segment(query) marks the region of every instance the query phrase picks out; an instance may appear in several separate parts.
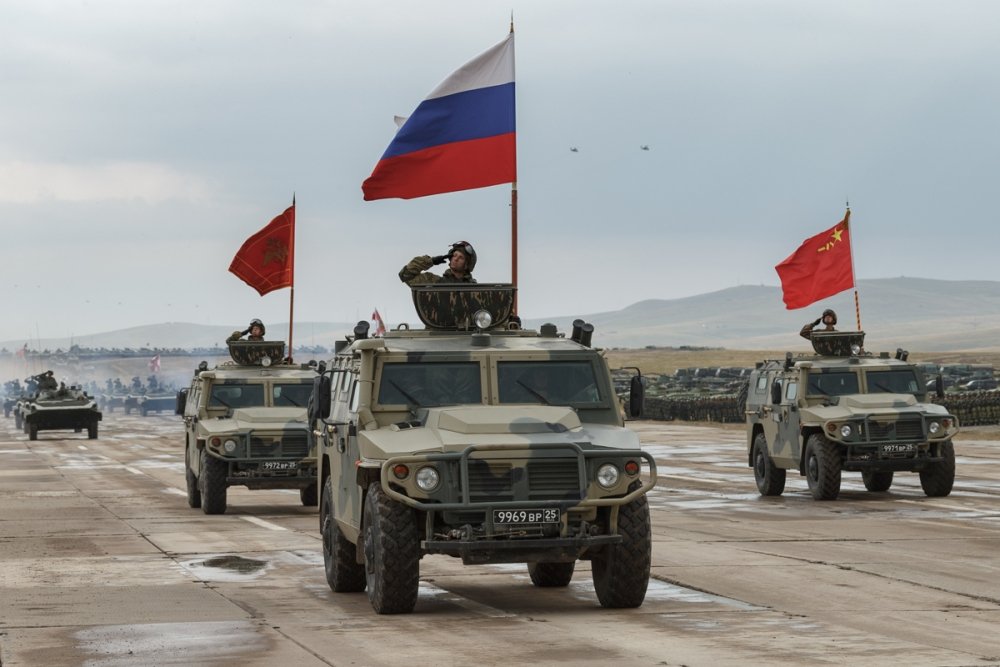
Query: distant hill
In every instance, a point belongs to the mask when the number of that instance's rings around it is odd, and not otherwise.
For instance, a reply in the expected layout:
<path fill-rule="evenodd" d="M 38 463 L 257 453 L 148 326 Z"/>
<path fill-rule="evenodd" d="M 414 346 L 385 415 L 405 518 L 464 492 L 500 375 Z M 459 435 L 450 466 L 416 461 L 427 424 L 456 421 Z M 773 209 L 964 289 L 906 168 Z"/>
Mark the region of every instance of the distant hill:
<path fill-rule="evenodd" d="M 639 301 L 616 311 L 598 313 L 525 319 L 525 326 L 534 327 L 550 321 L 567 333 L 574 319 L 582 319 L 595 325 L 594 344 L 603 347 L 723 347 L 731 349 L 805 349 L 808 343 L 796 335 L 803 324 L 817 318 L 825 307 L 832 307 L 839 313 L 838 329 L 856 328 L 853 292 L 846 292 L 804 309 L 785 311 L 779 286 L 740 286 L 680 299 Z M 903 277 L 859 281 L 861 315 L 869 350 L 893 350 L 897 347 L 926 352 L 1000 348 L 1000 281 L 948 281 Z M 75 337 L 72 342 L 86 347 L 127 348 L 204 348 L 222 345 L 232 330 L 223 326 L 171 322 Z M 352 330 L 354 323 L 304 322 L 295 324 L 295 345 L 332 347 L 334 342 Z M 68 349 L 70 339 L 41 339 L 40 349 Z M 287 322 L 269 325 L 269 338 L 287 338 Z M 20 347 L 25 340 L 0 342 L 0 346 L 12 351 Z M 39 341 L 29 341 L 30 348 L 39 347 Z"/>

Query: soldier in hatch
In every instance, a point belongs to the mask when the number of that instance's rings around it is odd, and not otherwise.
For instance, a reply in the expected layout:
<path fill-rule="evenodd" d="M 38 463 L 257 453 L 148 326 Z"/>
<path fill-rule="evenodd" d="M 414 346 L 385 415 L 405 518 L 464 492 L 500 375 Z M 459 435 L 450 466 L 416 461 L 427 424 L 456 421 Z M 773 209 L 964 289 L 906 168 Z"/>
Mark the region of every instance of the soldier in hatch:
<path fill-rule="evenodd" d="M 469 242 L 461 241 L 451 245 L 447 253 L 433 257 L 426 255 L 414 257 L 399 273 L 400 280 L 410 285 L 414 285 L 443 282 L 468 283 L 477 283 L 471 274 L 476 265 L 477 255 Z M 441 276 L 429 272 L 430 267 L 447 262 L 449 266 Z"/>
<path fill-rule="evenodd" d="M 227 338 L 227 342 L 231 342 L 239 340 L 245 335 L 247 335 L 247 340 L 254 341 L 260 341 L 264 340 L 265 328 L 261 320 L 254 318 L 250 323 L 246 330 L 240 331 L 235 331 Z"/>
<path fill-rule="evenodd" d="M 39 391 L 44 391 L 48 390 L 50 391 L 57 390 L 60 384 L 55 380 L 53 371 L 50 370 L 33 377 L 37 380 L 37 387 Z"/>
<path fill-rule="evenodd" d="M 825 326 L 817 331 L 836 331 L 835 326 L 837 322 L 837 317 L 835 312 L 831 309 L 826 309 L 820 318 L 811 323 L 807 323 L 800 331 L 800 335 L 805 338 L 811 340 L 811 335 L 815 328 L 821 324 Z"/>

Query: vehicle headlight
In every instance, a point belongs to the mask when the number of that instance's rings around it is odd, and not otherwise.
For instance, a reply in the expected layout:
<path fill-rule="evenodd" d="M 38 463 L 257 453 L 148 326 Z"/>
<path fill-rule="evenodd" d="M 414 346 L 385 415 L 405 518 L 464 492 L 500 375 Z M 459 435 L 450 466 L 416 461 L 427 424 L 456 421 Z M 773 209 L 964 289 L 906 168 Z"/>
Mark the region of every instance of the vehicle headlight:
<path fill-rule="evenodd" d="M 617 485 L 620 475 L 618 468 L 612 464 L 604 464 L 598 468 L 596 478 L 600 486 L 606 489 L 610 489 Z"/>
<path fill-rule="evenodd" d="M 941 430 L 941 424 L 936 421 L 931 421 L 928 426 L 928 430 L 931 435 L 937 435 Z"/>
<path fill-rule="evenodd" d="M 842 438 L 847 438 L 851 436 L 853 432 L 853 427 L 849 424 L 843 424 L 840 429 L 840 434 Z"/>
<path fill-rule="evenodd" d="M 492 316 L 487 310 L 479 310 L 474 315 L 474 322 L 478 329 L 488 329 L 492 323 Z"/>
<path fill-rule="evenodd" d="M 422 491 L 429 492 L 434 490 L 439 484 L 440 480 L 440 476 L 437 470 L 432 467 L 428 466 L 420 469 L 416 474 L 415 480 L 417 485 Z"/>
<path fill-rule="evenodd" d="M 272 363 L 272 361 L 270 357 L 265 355 L 260 358 L 260 362 L 263 367 L 269 367 Z"/>
<path fill-rule="evenodd" d="M 237 446 L 236 440 L 232 439 L 227 439 L 224 443 L 223 447 L 226 453 L 232 454 L 236 450 Z"/>
<path fill-rule="evenodd" d="M 851 351 L 852 355 L 856 356 L 860 354 L 862 349 L 860 345 L 855 344 L 851 344 Z"/>

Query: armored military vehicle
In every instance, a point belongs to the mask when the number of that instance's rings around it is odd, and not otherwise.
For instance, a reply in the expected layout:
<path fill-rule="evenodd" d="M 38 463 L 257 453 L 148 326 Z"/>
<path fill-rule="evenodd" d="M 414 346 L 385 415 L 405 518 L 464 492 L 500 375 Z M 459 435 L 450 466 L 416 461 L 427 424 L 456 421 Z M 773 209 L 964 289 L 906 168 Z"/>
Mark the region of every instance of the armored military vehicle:
<path fill-rule="evenodd" d="M 185 427 L 185 464 L 188 505 L 193 508 L 201 508 L 205 514 L 222 514 L 227 509 L 227 489 L 231 486 L 245 486 L 250 489 L 298 488 L 303 505 L 317 505 L 317 474 L 315 453 L 310 449 L 307 433 L 307 404 L 312 393 L 316 369 L 284 362 L 284 342 L 256 341 L 235 341 L 228 344 L 232 359 L 210 370 L 203 361 L 189 387 L 176 396 L 176 413 L 183 415 Z"/>
<path fill-rule="evenodd" d="M 656 482 L 655 462 L 623 422 L 624 414 L 602 352 L 590 346 L 593 326 L 578 320 L 569 339 L 548 324 L 537 331 L 522 330 L 511 316 L 514 287 L 500 284 L 432 284 L 413 287 L 413 296 L 424 330 L 402 325 L 380 337 L 368 338 L 367 323 L 361 322 L 320 375 L 310 416 L 320 448 L 321 484 L 320 524 L 327 582 L 334 592 L 366 591 L 376 613 L 410 613 L 417 600 L 420 558 L 435 553 L 461 558 L 464 563 L 524 563 L 535 586 L 567 587 L 578 560 L 590 560 L 597 597 L 604 607 L 637 607 L 643 602 L 650 573 L 651 535 L 646 493 Z M 631 391 L 631 411 L 640 412 L 643 389 L 637 376 Z"/>
<path fill-rule="evenodd" d="M 146 416 L 150 413 L 168 412 L 174 410 L 176 398 L 176 393 L 161 389 L 156 391 L 148 391 L 147 393 L 139 395 L 137 399 L 137 410 L 141 416 Z"/>
<path fill-rule="evenodd" d="M 843 471 L 860 472 L 866 489 L 875 493 L 889 490 L 895 472 L 918 472 L 923 491 L 929 496 L 947 496 L 952 490 L 955 472 L 955 457 L 952 439 L 959 427 L 956 418 L 940 405 L 930 402 L 924 374 L 916 364 L 908 362 L 905 350 L 875 355 L 863 351 L 864 332 L 816 332 L 811 333 L 815 355 L 786 356 L 784 360 L 765 360 L 750 374 L 745 401 L 748 465 L 753 468 L 758 491 L 765 496 L 778 496 L 784 491 L 787 469 L 798 470 L 805 478 L 814 500 L 834 500 L 839 494 Z"/>
<path fill-rule="evenodd" d="M 96 439 L 98 435 L 98 424 L 102 418 L 102 414 L 98 407 L 95 399 L 76 386 L 54 385 L 41 384 L 34 398 L 19 401 L 20 420 L 22 427 L 32 441 L 37 440 L 39 431 L 56 430 L 73 430 L 78 433 L 86 429 L 89 439 Z"/>

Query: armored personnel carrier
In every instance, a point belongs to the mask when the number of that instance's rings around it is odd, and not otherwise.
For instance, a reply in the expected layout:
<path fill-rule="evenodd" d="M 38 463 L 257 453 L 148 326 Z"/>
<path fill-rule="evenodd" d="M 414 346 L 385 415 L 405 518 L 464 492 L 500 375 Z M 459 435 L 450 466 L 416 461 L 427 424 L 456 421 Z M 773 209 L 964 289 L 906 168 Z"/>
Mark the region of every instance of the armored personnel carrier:
<path fill-rule="evenodd" d="M 299 488 L 302 504 L 317 505 L 317 473 L 315 452 L 310 448 L 306 415 L 316 373 L 314 367 L 284 363 L 284 342 L 234 341 L 228 343 L 232 360 L 210 370 L 203 361 L 189 386 L 176 395 L 176 413 L 183 415 L 185 428 L 185 463 L 188 505 L 193 508 L 201 508 L 205 514 L 222 514 L 227 509 L 227 489 L 231 486 L 244 486 L 250 489 Z"/>
<path fill-rule="evenodd" d="M 37 395 L 31 400 L 24 400 L 19 404 L 22 427 L 32 441 L 37 440 L 39 431 L 54 430 L 72 430 L 79 432 L 86 429 L 89 439 L 96 439 L 98 435 L 98 424 L 103 418 L 95 400 L 78 387 L 56 384 L 48 373 L 49 380 L 39 383 Z"/>
<path fill-rule="evenodd" d="M 604 607 L 637 607 L 643 602 L 650 574 L 651 534 L 646 494 L 656 483 L 655 461 L 641 449 L 637 435 L 624 427 L 624 413 L 602 351 L 591 347 L 592 326 L 579 320 L 568 338 L 549 324 L 536 331 L 523 330 L 512 316 L 513 286 L 501 284 L 432 284 L 413 287 L 413 300 L 425 329 L 411 329 L 404 324 L 380 337 L 368 338 L 367 323 L 361 322 L 320 375 L 311 414 L 312 435 L 319 443 L 321 474 L 320 524 L 327 582 L 334 592 L 366 591 L 373 608 L 380 614 L 412 612 L 417 600 L 420 558 L 433 554 L 449 555 L 468 563 L 525 563 L 532 582 L 541 587 L 567 587 L 579 560 L 589 561 L 598 598 Z M 634 415 L 641 411 L 642 387 L 637 376 L 631 388 L 630 408 Z"/>
<path fill-rule="evenodd" d="M 955 474 L 955 457 L 952 439 L 959 429 L 958 420 L 943 407 L 930 401 L 923 369 L 907 360 L 907 352 L 871 354 L 863 351 L 864 332 L 812 332 L 814 354 L 761 362 L 749 377 L 745 402 L 748 465 L 752 468 L 760 495 L 773 496 L 783 493 L 787 470 L 798 470 L 806 479 L 811 495 L 815 500 L 832 500 L 838 498 L 843 472 L 860 472 L 866 490 L 885 493 L 891 486 L 895 472 L 918 472 L 923 491 L 929 496 L 946 496 L 951 492 Z"/>

